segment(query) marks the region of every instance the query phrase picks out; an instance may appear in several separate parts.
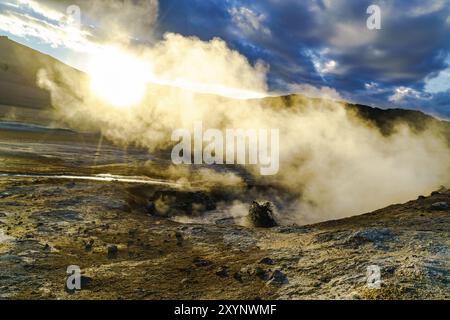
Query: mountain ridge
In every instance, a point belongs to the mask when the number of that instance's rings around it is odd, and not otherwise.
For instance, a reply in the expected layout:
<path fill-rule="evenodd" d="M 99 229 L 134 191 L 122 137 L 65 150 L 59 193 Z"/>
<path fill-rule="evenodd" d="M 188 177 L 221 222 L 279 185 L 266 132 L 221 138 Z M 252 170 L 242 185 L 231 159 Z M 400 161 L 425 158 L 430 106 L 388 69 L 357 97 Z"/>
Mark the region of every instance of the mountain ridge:
<path fill-rule="evenodd" d="M 40 69 L 45 68 L 70 72 L 75 72 L 76 75 L 85 76 L 83 72 L 65 64 L 56 58 L 16 42 L 5 36 L 0 36 L 0 106 L 9 106 L 42 110 L 51 110 L 51 94 L 37 85 L 37 74 Z M 438 119 L 421 111 L 396 108 L 383 109 L 371 106 L 350 103 L 344 101 L 345 105 L 356 113 L 362 118 L 371 122 L 385 134 L 391 134 L 397 122 L 402 121 L 416 131 L 421 131 L 430 125 L 436 126 L 450 139 L 450 122 Z M 310 98 L 300 94 L 292 94 L 259 99 L 264 106 L 289 108 L 303 103 L 307 100 L 327 100 L 320 98 Z"/>

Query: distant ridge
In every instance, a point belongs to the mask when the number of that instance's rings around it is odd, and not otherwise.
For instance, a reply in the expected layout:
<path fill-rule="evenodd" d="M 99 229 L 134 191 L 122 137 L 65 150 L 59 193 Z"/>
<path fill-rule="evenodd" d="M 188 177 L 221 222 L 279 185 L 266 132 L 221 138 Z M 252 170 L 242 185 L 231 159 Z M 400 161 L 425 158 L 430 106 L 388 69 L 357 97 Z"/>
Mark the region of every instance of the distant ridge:
<path fill-rule="evenodd" d="M 71 70 L 76 70 L 47 55 L 11 40 L 6 36 L 0 36 L 0 105 L 23 107 L 37 109 L 47 108 L 51 106 L 50 96 L 49 92 L 38 87 L 37 82 L 37 75 L 39 70 L 43 68 L 61 68 Z"/>
<path fill-rule="evenodd" d="M 50 94 L 37 86 L 37 74 L 40 69 L 57 70 L 70 73 L 75 77 L 85 77 L 84 73 L 69 66 L 50 56 L 13 41 L 6 36 L 0 36 L 0 121 L 2 118 L 2 107 L 5 111 L 5 106 L 22 107 L 29 109 L 50 110 L 51 104 Z M 450 145 L 450 122 L 440 121 L 431 116 L 419 111 L 400 109 L 382 109 L 356 104 L 347 104 L 348 108 L 354 111 L 363 118 L 371 122 L 380 129 L 383 134 L 390 134 L 397 123 L 402 122 L 408 124 L 414 131 L 421 131 L 431 126 L 435 128 L 447 138 Z M 273 108 L 289 108 L 300 107 L 306 104 L 308 98 L 299 94 L 294 94 L 283 96 L 260 99 L 263 106 Z"/>

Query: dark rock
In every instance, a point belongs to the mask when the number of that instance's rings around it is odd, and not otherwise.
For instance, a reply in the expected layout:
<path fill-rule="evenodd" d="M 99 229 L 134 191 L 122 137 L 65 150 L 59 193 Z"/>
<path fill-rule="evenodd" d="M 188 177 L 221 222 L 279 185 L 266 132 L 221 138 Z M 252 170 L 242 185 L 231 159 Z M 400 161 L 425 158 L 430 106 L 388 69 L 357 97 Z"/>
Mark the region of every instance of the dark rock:
<path fill-rule="evenodd" d="M 217 225 L 221 225 L 225 226 L 234 225 L 235 223 L 235 219 L 232 217 L 225 217 L 227 218 L 222 218 L 215 221 L 214 223 Z"/>
<path fill-rule="evenodd" d="M 195 257 L 197 258 L 194 258 L 193 262 L 196 267 L 206 267 L 212 265 L 212 262 L 201 258 L 199 257 Z"/>
<path fill-rule="evenodd" d="M 184 238 L 183 240 L 183 236 L 181 232 L 177 231 L 176 230 L 175 236 L 177 241 L 177 245 L 180 246 L 182 246 L 183 242 Z"/>
<path fill-rule="evenodd" d="M 266 257 L 262 259 L 261 259 L 259 263 L 261 264 L 272 265 L 274 264 L 274 262 L 271 258 L 267 257 Z"/>
<path fill-rule="evenodd" d="M 282 272 L 279 270 L 275 270 L 270 276 L 269 280 L 267 284 L 272 285 L 279 286 L 290 283 L 289 282 L 287 276 Z"/>
<path fill-rule="evenodd" d="M 35 213 L 34 216 L 35 217 L 39 219 L 46 219 L 54 221 L 81 221 L 82 219 L 79 212 L 71 210 L 55 210 L 51 211 Z"/>
<path fill-rule="evenodd" d="M 240 282 L 244 281 L 242 279 L 242 274 L 239 272 L 235 272 L 233 276 L 234 279 Z"/>
<path fill-rule="evenodd" d="M 3 204 L 4 206 L 8 206 L 19 207 L 23 205 L 19 202 L 15 201 L 11 201 L 7 202 L 4 202 Z"/>
<path fill-rule="evenodd" d="M 249 211 L 248 219 L 252 226 L 256 227 L 269 228 L 277 226 L 277 224 L 274 218 L 273 209 L 271 202 L 266 202 L 262 205 L 255 201 L 253 201 Z"/>
<path fill-rule="evenodd" d="M 81 275 L 80 282 L 81 288 L 78 290 L 83 290 L 87 289 L 92 282 L 93 280 L 92 278 L 84 275 Z M 67 283 L 66 282 L 65 291 L 66 292 L 70 294 L 74 294 L 76 290 L 77 289 L 70 289 L 67 287 Z"/>
<path fill-rule="evenodd" d="M 263 269 L 259 267 L 255 267 L 255 270 L 254 268 L 253 272 L 256 276 L 262 280 L 267 280 L 269 277 L 268 273 Z"/>
<path fill-rule="evenodd" d="M 94 241 L 95 240 L 91 239 L 90 240 L 86 242 L 85 240 L 84 242 L 85 250 L 87 251 L 91 251 L 94 243 Z"/>
<path fill-rule="evenodd" d="M 93 279 L 90 277 L 82 275 L 81 278 L 81 288 L 84 289 L 88 288 L 91 283 L 92 283 Z"/>
<path fill-rule="evenodd" d="M 157 215 L 157 211 L 154 203 L 153 202 L 149 202 L 144 208 L 146 212 L 150 215 L 155 216 L 153 215 Z"/>
<path fill-rule="evenodd" d="M 394 236 L 390 230 L 386 228 L 368 228 L 370 229 L 361 230 L 357 231 L 350 236 L 346 242 L 352 244 L 358 245 L 370 242 L 379 245 L 386 241 L 392 240 Z"/>
<path fill-rule="evenodd" d="M 436 202 L 431 205 L 431 209 L 433 210 L 440 211 L 445 211 L 450 210 L 450 205 L 446 202 Z"/>
<path fill-rule="evenodd" d="M 107 252 L 108 258 L 116 258 L 118 253 L 118 247 L 115 245 L 113 245 L 111 244 L 107 246 Z"/>
<path fill-rule="evenodd" d="M 0 198 L 6 198 L 11 196 L 12 194 L 9 192 L 3 192 L 1 193 L 0 194 Z"/>
<path fill-rule="evenodd" d="M 220 277 L 227 277 L 228 275 L 228 269 L 230 269 L 226 266 L 221 266 L 216 272 L 215 274 Z"/>

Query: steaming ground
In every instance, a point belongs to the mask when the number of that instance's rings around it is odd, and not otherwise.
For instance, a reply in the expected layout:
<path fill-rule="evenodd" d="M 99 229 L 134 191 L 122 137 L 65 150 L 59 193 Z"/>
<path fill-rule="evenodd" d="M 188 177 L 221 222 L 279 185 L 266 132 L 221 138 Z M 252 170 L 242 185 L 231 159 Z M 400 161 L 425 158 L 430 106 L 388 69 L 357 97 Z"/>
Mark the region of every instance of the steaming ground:
<path fill-rule="evenodd" d="M 390 206 L 372 213 L 347 219 L 300 227 L 284 226 L 268 229 L 242 227 L 240 218 L 253 195 L 274 195 L 274 190 L 256 185 L 237 190 L 235 182 L 215 190 L 198 176 L 195 184 L 180 180 L 182 188 L 171 185 L 102 180 L 55 179 L 54 175 L 75 175 L 92 176 L 107 172 L 130 177 L 150 165 L 137 165 L 148 160 L 159 169 L 168 165 L 155 157 L 149 160 L 147 153 L 137 149 L 122 150 L 106 142 L 97 148 L 98 136 L 78 134 L 72 131 L 48 129 L 9 123 L 0 130 L 2 174 L 0 181 L 0 298 L 9 299 L 240 299 L 449 299 L 449 214 L 450 192 L 445 189 L 409 202 Z M 72 294 L 64 290 L 68 265 L 79 265 L 83 273 L 83 290 Z M 382 289 L 367 289 L 366 267 L 374 264 L 381 266 Z M 39 177 L 26 177 L 18 173 L 33 173 Z M 108 246 L 117 248 L 117 252 L 109 250 Z M 227 218 L 232 208 L 233 219 Z M 157 181 L 169 181 L 160 176 Z"/>
<path fill-rule="evenodd" d="M 86 168 L 77 168 L 77 163 L 89 166 L 89 173 L 123 174 L 177 182 L 209 192 L 213 189 L 220 189 L 225 200 L 235 199 L 230 212 L 248 205 L 249 199 L 271 200 L 276 204 L 280 217 L 287 223 L 303 224 L 345 217 L 370 211 L 398 202 L 403 202 L 448 184 L 450 180 L 449 126 L 418 113 L 401 110 L 383 111 L 357 106 L 351 107 L 337 101 L 339 95 L 330 88 L 304 88 L 312 94 L 335 99 L 314 99 L 303 96 L 292 96 L 245 100 L 231 98 L 267 95 L 267 69 L 261 61 L 252 65 L 244 56 L 229 48 L 224 41 L 217 39 L 206 41 L 174 34 L 168 34 L 152 48 L 145 48 L 117 45 L 130 60 L 139 59 L 139 64 L 149 64 L 153 72 L 153 82 L 147 84 L 146 95 L 140 104 L 131 108 L 117 108 L 103 101 L 91 87 L 89 77 L 37 52 L 6 39 L 0 39 L 2 48 L 0 59 L 9 67 L 2 71 L 2 90 L 8 94 L 1 95 L 0 100 L 11 105 L 0 108 L 0 116 L 4 119 L 48 126 L 69 128 L 75 132 L 100 132 L 103 140 L 98 135 L 64 136 L 69 145 L 62 141 L 51 146 L 62 151 L 53 161 L 61 163 L 61 171 L 72 170 L 72 174 L 81 175 Z M 175 143 L 170 140 L 173 130 L 183 128 L 191 130 L 196 121 L 202 121 L 204 128 L 229 129 L 280 129 L 280 173 L 273 177 L 261 177 L 257 167 L 191 167 L 171 166 L 168 156 Z M 50 159 L 45 152 L 50 147 L 45 144 L 28 148 L 42 148 L 41 161 Z M 65 148 L 78 155 L 77 160 L 64 158 Z M 105 142 L 104 152 L 98 157 L 94 157 L 101 142 Z M 8 84 L 12 78 L 20 82 L 13 88 Z M 53 171 L 44 165 L 31 169 Z M 19 141 L 17 135 L 4 133 L 11 139 Z M 31 134 L 24 129 L 19 135 L 26 137 Z M 43 142 L 47 136 L 44 132 L 40 132 Z M 122 153 L 127 148 L 133 156 Z M 41 107 L 51 103 L 53 108 Z M 109 71 L 114 72 L 114 63 Z M 42 89 L 36 88 L 36 81 Z"/>
<path fill-rule="evenodd" d="M 251 100 L 236 100 L 213 95 L 200 94 L 183 89 L 156 85 L 150 86 L 145 101 L 139 106 L 129 109 L 114 109 L 94 99 L 81 88 L 77 93 L 79 100 L 48 81 L 46 88 L 51 91 L 59 122 L 79 130 L 95 130 L 101 132 L 107 139 L 120 146 L 136 146 L 146 149 L 150 154 L 168 152 L 176 144 L 170 139 L 175 129 L 186 129 L 192 132 L 195 122 L 202 121 L 204 129 L 280 129 L 280 172 L 272 177 L 262 177 L 257 166 L 247 166 L 240 168 L 205 168 L 210 171 L 204 175 L 204 188 L 232 180 L 235 185 L 251 188 L 255 185 L 268 187 L 275 191 L 268 200 L 279 202 L 279 210 L 283 217 L 299 224 L 309 223 L 345 217 L 379 208 L 393 203 L 406 201 L 423 192 L 430 192 L 443 185 L 448 185 L 450 180 L 450 156 L 448 127 L 428 117 L 420 130 L 408 124 L 402 119 L 390 122 L 392 127 L 386 133 L 369 118 L 363 117 L 345 104 L 332 100 L 307 98 L 300 96 Z M 174 167 L 166 172 L 169 180 L 192 180 L 192 176 L 199 173 L 188 168 Z M 266 194 L 255 194 L 255 198 L 266 198 Z"/>
<path fill-rule="evenodd" d="M 449 186 L 450 142 L 450 125 L 419 113 L 402 110 L 383 111 L 362 106 L 352 106 L 332 100 L 292 96 L 245 100 L 204 93 L 232 87 L 242 88 L 227 95 L 266 91 L 264 68 L 261 64 L 253 66 L 219 40 L 208 42 L 171 35 L 153 49 L 141 54 L 162 67 L 160 77 L 169 79 L 181 74 L 192 84 L 213 83 L 213 87 L 201 86 L 203 93 L 185 87 L 185 81 L 173 86 L 152 83 L 142 104 L 128 109 L 113 108 L 91 93 L 87 77 L 66 69 L 62 72 L 56 61 L 37 68 L 39 84 L 50 92 L 53 107 L 36 110 L 11 106 L 1 106 L 0 143 L 0 298 L 123 298 L 128 299 L 209 298 L 448 298 L 449 191 L 441 186 Z M 191 129 L 195 121 L 203 121 L 205 128 L 280 129 L 280 174 L 261 178 L 258 167 L 210 166 L 173 166 L 170 160 L 172 130 L 180 128 Z M 280 227 L 264 230 L 247 227 L 245 217 L 252 200 L 273 201 Z M 84 290 L 71 295 L 64 291 L 66 268 L 74 263 L 84 270 Z M 378 291 L 367 290 L 366 267 L 373 264 L 382 267 L 383 287 Z M 199 61 L 208 66 L 203 72 L 192 72 L 192 66 L 200 65 Z M 186 52 L 185 59 L 176 65 L 177 51 Z M 343 218 L 351 218 L 314 225 L 307 224 Z M 358 215 L 377 209 L 381 210 L 362 216 Z M 420 194 L 429 196 L 417 199 Z"/>
<path fill-rule="evenodd" d="M 301 227 L 291 225 L 297 218 L 289 219 L 287 204 L 292 204 L 294 211 L 297 197 L 279 186 L 263 185 L 250 174 L 236 168 L 175 168 L 160 154 L 149 155 L 146 149 L 117 147 L 98 135 L 13 122 L 2 122 L 0 126 L 0 159 L 2 166 L 0 184 L 0 297 L 26 299 L 56 298 L 69 299 L 254 299 L 258 298 L 307 299 L 347 299 L 449 298 L 448 247 L 449 231 L 449 208 L 436 203 L 450 203 L 450 192 L 444 189 L 428 197 L 389 207 L 370 214 L 321 224 Z M 253 199 L 272 200 L 279 209 L 277 217 L 283 225 L 269 230 L 246 227 L 244 217 Z M 65 292 L 66 267 L 79 264 L 84 274 L 82 292 L 71 293 Z M 382 269 L 383 284 L 380 290 L 369 290 L 366 285 L 366 267 L 377 263 Z M 109 173 L 118 179 L 78 179 L 74 177 L 97 177 Z M 161 183 L 147 184 L 135 177 L 149 177 Z M 108 254 L 108 245 L 117 247 L 117 253 Z M 347 201 L 357 201 L 353 195 L 346 195 Z M 120 179 L 133 176 L 133 182 Z"/>

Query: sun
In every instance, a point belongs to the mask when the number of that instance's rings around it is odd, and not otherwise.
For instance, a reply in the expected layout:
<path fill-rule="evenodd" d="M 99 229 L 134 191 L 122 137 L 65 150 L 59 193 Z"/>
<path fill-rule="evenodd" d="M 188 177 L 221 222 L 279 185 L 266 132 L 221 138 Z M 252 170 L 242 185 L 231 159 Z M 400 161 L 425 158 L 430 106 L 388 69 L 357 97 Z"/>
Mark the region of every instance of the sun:
<path fill-rule="evenodd" d="M 117 48 L 111 47 L 107 47 L 97 52 L 91 57 L 89 69 L 91 91 L 99 98 L 105 102 L 115 107 L 124 108 L 131 107 L 140 103 L 143 99 L 146 92 L 150 77 L 151 72 L 148 64 L 136 57 Z"/>

